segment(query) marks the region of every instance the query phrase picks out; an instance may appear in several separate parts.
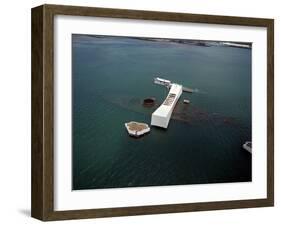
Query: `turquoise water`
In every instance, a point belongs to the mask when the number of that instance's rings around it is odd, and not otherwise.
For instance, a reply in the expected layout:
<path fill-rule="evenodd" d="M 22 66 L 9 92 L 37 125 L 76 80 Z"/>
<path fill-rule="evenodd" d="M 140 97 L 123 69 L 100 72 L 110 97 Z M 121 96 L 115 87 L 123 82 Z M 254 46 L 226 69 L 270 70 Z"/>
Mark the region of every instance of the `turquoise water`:
<path fill-rule="evenodd" d="M 123 37 L 72 35 L 72 42 L 73 124 L 73 165 L 73 189 L 84 189 L 193 184 L 251 181 L 251 154 L 241 148 L 242 144 L 246 141 L 251 140 L 251 49 L 237 48 L 223 46 L 218 42 L 209 42 L 210 46 L 202 46 L 191 43 L 180 43 L 160 40 L 154 41 Z M 167 96 L 167 89 L 153 83 L 153 79 L 156 75 L 197 90 L 194 94 L 183 93 L 177 105 L 167 130 L 152 127 L 150 134 L 138 139 L 130 138 L 123 124 L 129 121 L 136 121 L 150 123 L 151 114 Z M 156 97 L 156 106 L 149 108 L 142 107 L 142 100 L 148 97 Z M 183 99 L 188 99 L 192 102 L 188 105 L 183 104 Z"/>

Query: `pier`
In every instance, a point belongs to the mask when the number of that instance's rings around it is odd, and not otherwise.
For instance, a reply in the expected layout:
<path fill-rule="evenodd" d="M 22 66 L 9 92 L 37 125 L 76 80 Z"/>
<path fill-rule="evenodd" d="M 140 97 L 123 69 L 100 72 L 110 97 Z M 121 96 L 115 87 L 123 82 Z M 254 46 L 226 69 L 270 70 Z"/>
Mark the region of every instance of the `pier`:
<path fill-rule="evenodd" d="M 154 78 L 154 83 L 160 85 L 164 86 L 168 88 L 170 88 L 173 83 L 169 80 L 164 79 L 159 77 L 155 77 L 157 78 Z M 193 89 L 186 87 L 182 87 L 182 91 L 184 92 L 193 93 L 194 91 Z"/>

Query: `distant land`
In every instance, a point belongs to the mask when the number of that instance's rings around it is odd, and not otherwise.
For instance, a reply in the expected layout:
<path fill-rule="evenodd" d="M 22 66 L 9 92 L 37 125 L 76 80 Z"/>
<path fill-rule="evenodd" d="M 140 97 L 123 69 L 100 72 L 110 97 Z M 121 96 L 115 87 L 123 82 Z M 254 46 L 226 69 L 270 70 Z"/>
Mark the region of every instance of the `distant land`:
<path fill-rule="evenodd" d="M 214 46 L 226 46 L 240 48 L 244 48 L 251 49 L 252 47 L 252 43 L 250 42 L 240 42 L 228 41 L 204 40 L 184 39 L 163 38 L 143 37 L 121 36 L 123 37 L 140 40 L 146 41 L 159 42 L 172 42 L 182 44 L 187 44 L 192 45 L 209 47 Z M 100 38 L 105 38 L 116 37 L 116 36 L 96 35 L 84 35 L 86 36 Z"/>

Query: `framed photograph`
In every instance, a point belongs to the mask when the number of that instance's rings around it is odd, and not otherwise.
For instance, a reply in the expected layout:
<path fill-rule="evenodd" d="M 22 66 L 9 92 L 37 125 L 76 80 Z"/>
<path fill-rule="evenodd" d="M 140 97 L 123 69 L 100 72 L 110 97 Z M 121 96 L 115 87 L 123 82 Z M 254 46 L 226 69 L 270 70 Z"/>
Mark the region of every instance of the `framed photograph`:
<path fill-rule="evenodd" d="M 274 20 L 268 19 L 191 14 L 53 5 L 43 5 L 32 9 L 32 216 L 43 221 L 196 211 L 274 206 Z"/>

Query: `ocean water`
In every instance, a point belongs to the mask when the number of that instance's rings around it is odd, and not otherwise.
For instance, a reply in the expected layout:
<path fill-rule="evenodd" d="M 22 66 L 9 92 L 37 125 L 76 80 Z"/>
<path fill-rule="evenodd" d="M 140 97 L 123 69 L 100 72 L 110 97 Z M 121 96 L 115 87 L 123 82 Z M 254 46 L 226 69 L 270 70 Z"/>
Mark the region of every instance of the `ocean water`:
<path fill-rule="evenodd" d="M 73 190 L 149 186 L 239 182 L 251 181 L 251 154 L 241 148 L 243 143 L 251 139 L 251 49 L 238 48 L 223 46 L 216 42 L 209 42 L 210 46 L 202 46 L 191 43 L 179 43 L 161 40 L 154 41 L 126 37 L 94 36 L 72 34 L 72 41 L 72 118 L 72 133 L 73 137 L 72 154 Z M 183 93 L 175 109 L 167 130 L 151 127 L 151 133 L 138 139 L 128 136 L 124 123 L 130 121 L 138 121 L 150 124 L 151 114 L 161 103 L 165 98 L 168 92 L 166 88 L 153 84 L 153 79 L 156 75 L 197 90 L 193 93 Z M 148 97 L 156 97 L 156 105 L 150 108 L 143 107 L 142 100 Z M 190 99 L 190 105 L 183 104 L 183 99 Z"/>

